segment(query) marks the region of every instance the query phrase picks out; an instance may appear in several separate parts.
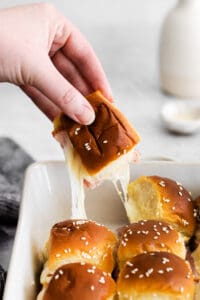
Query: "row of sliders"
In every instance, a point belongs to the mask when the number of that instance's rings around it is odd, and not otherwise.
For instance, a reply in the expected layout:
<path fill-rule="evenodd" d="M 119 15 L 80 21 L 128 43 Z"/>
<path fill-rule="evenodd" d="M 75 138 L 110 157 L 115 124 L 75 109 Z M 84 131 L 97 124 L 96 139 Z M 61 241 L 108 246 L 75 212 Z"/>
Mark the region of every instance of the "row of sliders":
<path fill-rule="evenodd" d="M 42 288 L 36 300 L 63 300 L 67 299 L 74 300 L 94 300 L 123 300 L 127 299 L 134 300 L 180 300 L 200 299 L 198 294 L 200 271 L 200 257 L 197 220 L 198 209 L 189 192 L 179 183 L 170 179 L 156 176 L 143 176 L 130 183 L 128 189 L 129 198 L 126 208 L 130 223 L 118 229 L 116 234 L 105 226 L 90 220 L 68 220 L 57 224 L 52 227 L 46 247 L 45 262 L 41 277 Z"/>

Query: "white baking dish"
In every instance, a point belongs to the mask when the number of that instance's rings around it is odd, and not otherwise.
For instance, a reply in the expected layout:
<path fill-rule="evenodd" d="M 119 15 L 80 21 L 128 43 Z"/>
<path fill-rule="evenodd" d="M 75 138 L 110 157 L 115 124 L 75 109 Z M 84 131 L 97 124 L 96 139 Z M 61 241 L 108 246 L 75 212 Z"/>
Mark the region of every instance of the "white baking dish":
<path fill-rule="evenodd" d="M 41 266 L 41 261 L 40 259 L 41 251 L 48 237 L 51 226 L 56 222 L 70 218 L 70 189 L 68 177 L 64 162 L 43 162 L 34 164 L 28 169 L 26 174 L 19 221 L 14 246 L 5 289 L 3 300 L 35 300 L 38 286 L 39 274 Z M 123 224 L 127 223 L 125 212 L 120 200 L 111 183 L 106 182 L 94 190 L 86 192 L 86 210 L 89 218 L 95 220 L 113 228 L 115 228 Z M 142 162 L 131 166 L 131 180 L 141 175 L 159 175 L 169 177 L 182 183 L 187 189 L 191 191 L 194 197 L 200 194 L 200 163 L 151 162 Z"/>

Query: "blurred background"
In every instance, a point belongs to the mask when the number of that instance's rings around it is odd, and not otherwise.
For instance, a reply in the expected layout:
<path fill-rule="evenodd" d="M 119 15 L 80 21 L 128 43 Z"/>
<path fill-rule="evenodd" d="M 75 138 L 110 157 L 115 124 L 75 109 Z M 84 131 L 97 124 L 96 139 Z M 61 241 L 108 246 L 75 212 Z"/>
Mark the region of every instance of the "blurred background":
<path fill-rule="evenodd" d="M 124 113 L 140 134 L 142 139 L 138 149 L 143 157 L 167 157 L 179 160 L 200 160 L 200 132 L 193 135 L 180 135 L 169 132 L 164 126 L 160 116 L 160 112 L 163 104 L 170 100 L 176 101 L 175 97 L 163 93 L 160 88 L 159 71 L 159 53 L 161 30 L 164 20 L 169 10 L 173 8 L 178 1 L 172 0 L 125 0 L 103 0 L 99 1 L 89 0 L 74 0 L 62 1 L 52 1 L 72 22 L 78 26 L 94 48 L 102 63 L 111 85 L 117 105 Z M 37 160 L 63 159 L 63 155 L 58 144 L 54 140 L 51 135 L 52 125 L 32 103 L 17 87 L 8 84 L 0 83 L 0 136 L 7 136 L 12 138 Z M 32 3 L 37 1 L 5 0 L 0 0 L 0 7 L 6 7 L 15 5 Z"/>

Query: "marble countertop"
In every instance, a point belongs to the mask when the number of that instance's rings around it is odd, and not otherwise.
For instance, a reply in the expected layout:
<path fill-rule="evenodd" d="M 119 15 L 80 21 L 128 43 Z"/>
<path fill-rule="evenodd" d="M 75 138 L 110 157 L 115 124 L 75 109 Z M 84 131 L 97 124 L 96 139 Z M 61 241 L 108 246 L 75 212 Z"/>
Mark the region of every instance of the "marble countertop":
<path fill-rule="evenodd" d="M 142 157 L 166 157 L 181 161 L 200 161 L 200 132 L 193 135 L 183 136 L 170 133 L 164 128 L 160 116 L 160 111 L 163 104 L 169 100 L 179 100 L 162 93 L 160 89 L 159 76 L 159 42 L 161 26 L 166 13 L 177 2 L 173 0 L 153 0 L 149 1 L 143 0 L 128 0 L 124 1 L 116 0 L 103 0 L 99 1 L 89 0 L 78 0 L 58 1 L 51 1 L 80 28 L 93 46 L 101 61 L 108 77 L 116 100 L 116 104 L 132 123 L 143 139 L 138 147 Z M 8 84 L 0 83 L 0 136 L 6 136 L 12 138 L 20 145 L 36 160 L 59 160 L 64 158 L 60 147 L 51 135 L 52 125 L 22 92 L 19 88 Z M 1 0 L 0 7 L 31 2 L 35 1 Z M 5 265 L 7 265 L 12 242 L 2 249 Z"/>

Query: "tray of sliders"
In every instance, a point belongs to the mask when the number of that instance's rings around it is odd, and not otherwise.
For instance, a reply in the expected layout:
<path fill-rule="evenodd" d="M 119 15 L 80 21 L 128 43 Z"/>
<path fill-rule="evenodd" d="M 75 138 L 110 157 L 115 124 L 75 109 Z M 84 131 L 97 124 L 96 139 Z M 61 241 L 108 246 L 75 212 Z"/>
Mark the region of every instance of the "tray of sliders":
<path fill-rule="evenodd" d="M 64 149 L 67 162 L 41 162 L 33 164 L 26 172 L 23 194 L 17 231 L 10 265 L 3 300 L 80 300 L 122 300 L 126 299 L 135 300 L 159 299 L 168 300 L 182 299 L 195 300 L 200 299 L 199 277 L 200 273 L 200 233 L 199 229 L 200 193 L 200 163 L 181 163 L 166 161 L 144 161 L 129 163 L 136 157 L 135 148 L 140 139 L 137 133 L 116 109 L 110 108 L 110 104 L 106 102 L 100 110 L 105 118 L 106 129 L 112 127 L 112 133 L 98 124 L 98 114 L 102 123 L 102 116 L 97 109 L 99 93 L 89 99 L 96 109 L 96 120 L 94 126 L 98 131 L 91 127 L 84 132 L 86 128 L 67 120 L 61 115 L 55 123 L 54 133 Z M 98 140 L 94 159 L 93 147 Z M 91 134 L 94 139 L 88 138 Z M 84 134 L 80 136 L 82 129 Z M 96 102 L 92 102 L 94 97 Z"/>

